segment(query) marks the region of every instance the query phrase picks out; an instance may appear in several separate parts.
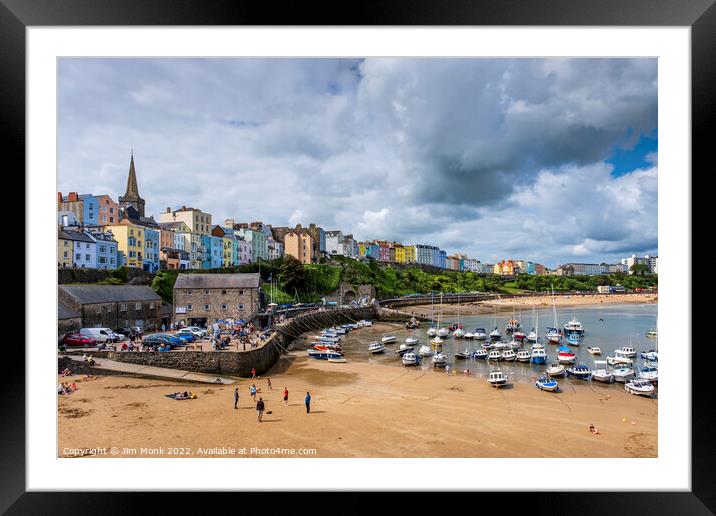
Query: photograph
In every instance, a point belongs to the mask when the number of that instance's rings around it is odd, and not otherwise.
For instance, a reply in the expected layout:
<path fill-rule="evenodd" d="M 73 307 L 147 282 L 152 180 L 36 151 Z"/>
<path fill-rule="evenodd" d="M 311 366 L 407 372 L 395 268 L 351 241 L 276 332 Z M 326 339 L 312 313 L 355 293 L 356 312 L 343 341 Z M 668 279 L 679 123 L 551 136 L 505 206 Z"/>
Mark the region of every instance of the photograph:
<path fill-rule="evenodd" d="M 651 57 L 56 57 L 57 357 L 56 382 L 57 459 L 88 458 L 357 458 L 659 458 L 658 310 L 659 256 L 658 184 L 659 58 Z"/>

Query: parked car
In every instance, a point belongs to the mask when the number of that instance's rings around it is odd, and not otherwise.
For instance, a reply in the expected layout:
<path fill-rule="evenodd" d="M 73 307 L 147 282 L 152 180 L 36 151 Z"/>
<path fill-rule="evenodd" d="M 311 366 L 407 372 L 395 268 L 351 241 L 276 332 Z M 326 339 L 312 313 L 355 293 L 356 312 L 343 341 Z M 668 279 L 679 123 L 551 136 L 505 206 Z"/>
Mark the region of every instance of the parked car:
<path fill-rule="evenodd" d="M 207 329 L 197 326 L 190 326 L 186 328 L 188 328 L 192 330 L 196 333 L 201 334 L 198 336 L 202 337 L 204 337 L 207 335 L 208 331 Z"/>
<path fill-rule="evenodd" d="M 153 334 L 147 336 L 142 339 L 143 345 L 147 345 L 166 346 L 174 347 L 176 345 L 175 342 L 174 337 L 169 336 L 160 334 Z"/>
<path fill-rule="evenodd" d="M 201 338 L 206 334 L 203 330 L 199 329 L 192 329 L 191 327 L 188 327 L 178 330 L 176 334 L 177 336 L 189 334 L 198 339 Z"/>
<path fill-rule="evenodd" d="M 60 343 L 66 346 L 76 346 L 91 347 L 97 345 L 97 340 L 93 338 L 77 333 L 69 332 L 71 333 L 67 333 L 61 338 Z"/>
<path fill-rule="evenodd" d="M 78 333 L 82 335 L 94 339 L 97 343 L 116 342 L 115 338 L 119 334 L 115 334 L 110 328 L 82 328 Z"/>
<path fill-rule="evenodd" d="M 196 338 L 191 332 L 187 332 L 181 333 L 178 332 L 172 336 L 176 337 L 185 342 L 193 342 L 197 339 Z"/>
<path fill-rule="evenodd" d="M 187 341 L 186 340 L 179 337 L 169 334 L 163 333 L 159 333 L 161 334 L 154 334 L 154 336 L 162 337 L 172 344 L 172 346 L 180 346 L 185 345 Z"/>

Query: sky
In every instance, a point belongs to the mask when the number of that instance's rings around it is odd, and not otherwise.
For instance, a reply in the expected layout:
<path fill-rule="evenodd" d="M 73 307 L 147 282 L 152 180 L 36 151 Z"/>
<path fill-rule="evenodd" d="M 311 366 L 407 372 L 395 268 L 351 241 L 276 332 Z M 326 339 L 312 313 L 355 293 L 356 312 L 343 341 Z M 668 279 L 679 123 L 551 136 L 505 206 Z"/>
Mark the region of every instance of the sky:
<path fill-rule="evenodd" d="M 157 217 L 168 207 L 192 206 L 212 214 L 214 224 L 230 217 L 242 222 L 261 221 L 277 226 L 316 223 L 326 230 L 340 230 L 360 240 L 381 239 L 437 245 L 449 253 L 462 252 L 489 264 L 502 259 L 528 259 L 552 267 L 566 262 L 611 263 L 630 255 L 657 255 L 657 59 L 426 59 L 404 58 L 336 59 L 65 59 L 59 61 L 58 148 L 58 191 L 109 195 L 116 200 L 125 190 L 130 154 L 133 149 L 140 193 L 146 202 L 146 213 Z"/>

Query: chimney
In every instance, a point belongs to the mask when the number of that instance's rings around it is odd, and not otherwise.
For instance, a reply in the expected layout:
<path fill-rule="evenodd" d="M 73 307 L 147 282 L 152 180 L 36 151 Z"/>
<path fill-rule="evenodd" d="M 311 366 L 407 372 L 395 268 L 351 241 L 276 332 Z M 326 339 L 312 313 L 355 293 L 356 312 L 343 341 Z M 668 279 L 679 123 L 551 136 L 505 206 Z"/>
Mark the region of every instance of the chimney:
<path fill-rule="evenodd" d="M 171 213 L 171 208 L 169 207 L 166 208 L 166 213 Z"/>
<path fill-rule="evenodd" d="M 78 201 L 78 196 L 77 192 L 70 192 L 68 195 L 68 201 L 72 202 L 74 201 Z"/>
<path fill-rule="evenodd" d="M 62 203 L 62 196 L 61 192 L 58 192 L 57 195 L 57 199 L 58 203 Z"/>

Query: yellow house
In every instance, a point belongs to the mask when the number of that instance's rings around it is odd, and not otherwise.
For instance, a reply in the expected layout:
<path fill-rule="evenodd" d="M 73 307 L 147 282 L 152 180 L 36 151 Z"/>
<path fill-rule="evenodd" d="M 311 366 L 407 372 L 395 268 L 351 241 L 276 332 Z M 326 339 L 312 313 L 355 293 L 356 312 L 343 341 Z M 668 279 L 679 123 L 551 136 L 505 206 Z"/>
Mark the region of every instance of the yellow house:
<path fill-rule="evenodd" d="M 144 228 L 134 224 L 127 219 L 124 219 L 117 224 L 105 226 L 104 230 L 111 230 L 115 239 L 118 243 L 118 252 L 122 252 L 124 257 L 122 265 L 129 267 L 143 268 L 144 232 Z"/>
<path fill-rule="evenodd" d="M 234 238 L 226 237 L 226 235 L 223 239 L 223 267 L 229 267 L 233 266 L 234 262 L 234 254 L 233 256 L 234 248 Z"/>
<path fill-rule="evenodd" d="M 404 246 L 405 263 L 416 263 L 417 259 L 417 254 L 415 245 L 406 245 Z"/>
<path fill-rule="evenodd" d="M 394 244 L 395 254 L 395 261 L 398 263 L 406 263 L 406 259 L 404 246 L 402 244 L 396 243 Z"/>
<path fill-rule="evenodd" d="M 73 242 L 64 230 L 58 229 L 58 245 L 57 249 L 58 267 L 63 268 L 73 266 Z"/>

